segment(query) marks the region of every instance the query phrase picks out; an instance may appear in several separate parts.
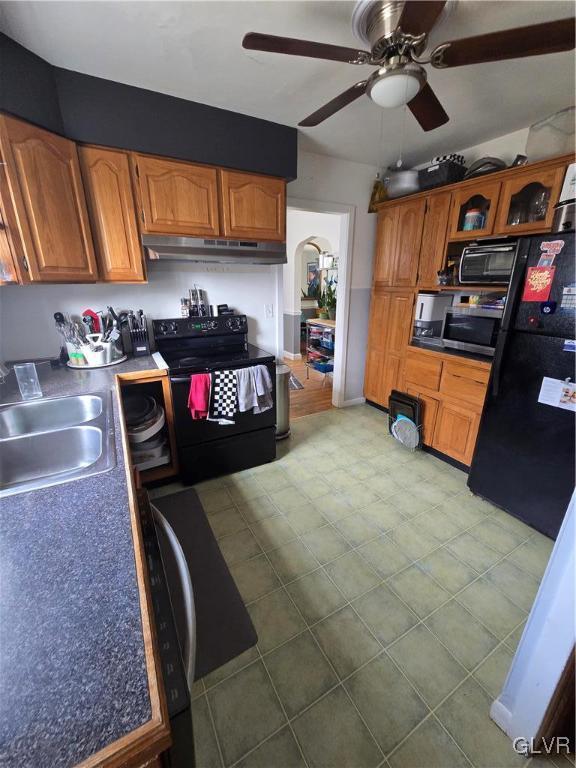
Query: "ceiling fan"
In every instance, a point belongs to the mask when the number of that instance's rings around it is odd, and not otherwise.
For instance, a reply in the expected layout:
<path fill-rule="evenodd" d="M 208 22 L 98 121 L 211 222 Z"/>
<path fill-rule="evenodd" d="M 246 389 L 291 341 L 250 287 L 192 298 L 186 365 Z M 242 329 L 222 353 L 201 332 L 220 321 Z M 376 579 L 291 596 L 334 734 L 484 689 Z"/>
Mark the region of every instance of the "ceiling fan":
<path fill-rule="evenodd" d="M 447 0 L 358 0 L 351 20 L 355 34 L 370 47 L 369 51 L 310 41 L 252 32 L 245 35 L 242 45 L 246 49 L 308 57 L 361 65 L 374 65 L 379 68 L 366 79 L 355 84 L 300 122 L 300 126 L 315 126 L 364 94 L 383 107 L 396 107 L 406 104 L 424 131 L 430 131 L 446 123 L 450 119 L 427 81 L 427 73 L 421 64 L 430 64 L 436 68 L 445 68 L 567 51 L 575 48 L 575 32 L 574 19 L 570 18 L 490 33 L 446 42 L 434 47 L 427 60 L 422 61 L 417 58 L 425 49 L 427 37 L 447 5 Z"/>

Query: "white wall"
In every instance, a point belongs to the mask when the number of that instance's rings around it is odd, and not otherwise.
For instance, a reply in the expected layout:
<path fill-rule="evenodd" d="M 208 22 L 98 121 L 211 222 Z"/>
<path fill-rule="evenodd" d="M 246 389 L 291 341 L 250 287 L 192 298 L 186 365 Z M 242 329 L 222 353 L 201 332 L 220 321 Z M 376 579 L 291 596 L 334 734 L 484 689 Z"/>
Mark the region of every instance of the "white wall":
<path fill-rule="evenodd" d="M 322 155 L 300 151 L 298 157 L 298 178 L 288 185 L 288 198 L 314 200 L 355 206 L 355 216 L 353 246 L 351 257 L 352 262 L 349 325 L 345 379 L 345 400 L 351 400 L 362 397 L 368 323 L 368 318 L 376 221 L 375 215 L 367 213 L 373 183 L 377 170 L 375 166 L 342 160 Z"/>
<path fill-rule="evenodd" d="M 276 354 L 283 350 L 277 323 L 277 313 L 281 311 L 279 289 L 282 280 L 279 268 L 271 266 L 242 266 L 169 263 L 156 264 L 148 262 L 148 285 L 54 285 L 4 286 L 0 288 L 0 359 L 9 360 L 53 356 L 59 352 L 60 338 L 54 327 L 53 312 L 80 313 L 87 308 L 99 310 L 110 304 L 116 308 L 143 309 L 149 318 L 176 317 L 180 316 L 180 300 L 196 282 L 207 291 L 210 304 L 226 303 L 249 318 L 249 341 Z M 265 304 L 273 304 L 274 318 L 266 318 Z"/>

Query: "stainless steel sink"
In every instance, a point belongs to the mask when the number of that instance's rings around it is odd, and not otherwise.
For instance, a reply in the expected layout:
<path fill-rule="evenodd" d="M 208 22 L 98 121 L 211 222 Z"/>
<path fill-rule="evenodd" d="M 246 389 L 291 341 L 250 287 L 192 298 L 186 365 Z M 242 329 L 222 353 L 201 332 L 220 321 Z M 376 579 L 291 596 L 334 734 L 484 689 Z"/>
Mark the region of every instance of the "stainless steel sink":
<path fill-rule="evenodd" d="M 17 403 L 0 408 L 0 497 L 11 495 L 62 483 L 107 471 L 115 465 L 114 434 L 111 393 L 105 393 L 39 400 L 32 403 Z"/>
<path fill-rule="evenodd" d="M 102 413 L 103 404 L 101 395 L 79 395 L 74 396 L 39 400 L 14 404 L 0 407 L 0 439 L 25 435 L 73 426 L 94 420 Z"/>

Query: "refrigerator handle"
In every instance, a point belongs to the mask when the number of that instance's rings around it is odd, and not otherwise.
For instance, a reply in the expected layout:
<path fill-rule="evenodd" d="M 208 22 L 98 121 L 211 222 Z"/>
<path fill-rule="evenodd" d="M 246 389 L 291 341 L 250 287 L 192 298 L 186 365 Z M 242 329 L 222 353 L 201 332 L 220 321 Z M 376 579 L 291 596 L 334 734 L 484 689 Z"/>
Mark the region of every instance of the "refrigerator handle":
<path fill-rule="evenodd" d="M 523 238 L 518 241 L 516 255 L 514 261 L 502 319 L 501 326 L 502 331 L 508 331 L 518 299 L 523 284 L 530 243 L 530 239 Z"/>
<path fill-rule="evenodd" d="M 491 391 L 492 397 L 497 398 L 499 391 L 500 375 L 502 362 L 507 339 L 507 335 L 506 331 L 501 331 L 498 340 L 496 347 L 492 366 L 491 379 Z"/>

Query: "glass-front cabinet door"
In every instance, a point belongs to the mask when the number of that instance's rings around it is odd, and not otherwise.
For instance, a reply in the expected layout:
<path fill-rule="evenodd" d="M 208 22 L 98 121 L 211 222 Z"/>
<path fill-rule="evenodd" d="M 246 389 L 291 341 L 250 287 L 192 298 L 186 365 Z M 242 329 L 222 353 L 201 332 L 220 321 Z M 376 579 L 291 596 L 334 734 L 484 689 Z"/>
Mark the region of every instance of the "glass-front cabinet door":
<path fill-rule="evenodd" d="M 543 232 L 551 228 L 555 204 L 558 198 L 564 174 L 564 166 L 536 171 L 527 171 L 503 182 L 497 219 L 496 229 L 498 233 L 509 234 L 532 232 Z"/>
<path fill-rule="evenodd" d="M 478 237 L 493 234 L 501 185 L 500 182 L 479 182 L 475 184 L 453 192 L 448 239 L 453 240 L 472 240 Z"/>

